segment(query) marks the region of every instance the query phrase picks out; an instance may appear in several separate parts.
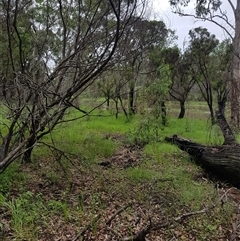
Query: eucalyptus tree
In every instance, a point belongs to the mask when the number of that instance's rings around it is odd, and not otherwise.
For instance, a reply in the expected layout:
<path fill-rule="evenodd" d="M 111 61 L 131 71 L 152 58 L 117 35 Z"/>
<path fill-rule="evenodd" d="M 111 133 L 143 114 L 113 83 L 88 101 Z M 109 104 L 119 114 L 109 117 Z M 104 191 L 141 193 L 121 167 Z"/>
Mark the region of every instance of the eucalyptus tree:
<path fill-rule="evenodd" d="M 110 70 L 108 77 L 108 84 L 98 83 L 105 94 L 110 91 L 109 86 L 113 91 L 112 95 L 116 101 L 116 90 L 118 90 L 119 96 L 122 100 L 122 108 L 124 112 L 128 116 L 135 114 L 136 108 L 136 98 L 138 90 L 137 86 L 144 86 L 143 82 L 148 76 L 149 71 L 157 71 L 159 66 L 155 66 L 154 70 L 149 70 L 149 61 L 151 53 L 155 47 L 160 50 L 167 42 L 173 38 L 173 31 L 167 29 L 165 23 L 161 21 L 149 20 L 144 17 L 140 18 L 133 16 L 130 23 L 119 42 L 117 50 L 114 56 L 115 63 L 114 66 L 114 71 Z M 118 82 L 116 79 L 116 73 L 118 73 Z M 117 86 L 112 86 L 112 83 Z M 104 86 L 107 89 L 103 90 Z M 127 98 L 128 102 L 126 102 Z"/>
<path fill-rule="evenodd" d="M 2 112 L 1 127 L 0 131 L 2 139 L 0 150 L 0 171 L 4 171 L 7 166 L 22 155 L 24 161 L 30 161 L 33 148 L 40 139 L 51 132 L 61 121 L 69 121 L 65 115 L 70 107 L 85 113 L 74 101 L 96 80 L 99 75 L 105 71 L 114 57 L 118 44 L 129 24 L 132 17 L 141 16 L 145 8 L 145 1 L 132 0 L 84 1 L 41 0 L 31 1 L 20 1 L 2 0 L 1 5 L 1 34 L 7 42 L 2 43 L 0 52 L 4 59 L 4 63 L 1 72 Z"/>
<path fill-rule="evenodd" d="M 148 106 L 150 107 L 151 111 L 151 113 L 156 120 L 158 120 L 161 116 L 161 123 L 164 127 L 167 123 L 167 112 L 165 103 L 169 92 L 169 88 L 171 84 L 171 73 L 170 68 L 168 64 L 163 64 L 158 67 L 158 71 L 151 74 L 152 76 L 152 80 L 153 80 L 150 84 L 147 89 L 148 94 L 147 97 Z"/>
<path fill-rule="evenodd" d="M 128 38 L 123 38 L 119 45 L 120 47 L 119 52 L 121 55 L 120 59 L 124 60 L 118 62 L 122 64 L 120 64 L 116 67 L 120 70 L 120 75 L 119 75 L 122 79 L 122 81 L 128 84 L 129 115 L 136 113 L 135 112 L 135 99 L 136 87 L 137 83 L 141 77 L 144 79 L 144 72 L 146 72 L 146 66 L 149 61 L 149 56 L 154 48 L 158 48 L 160 50 L 166 44 L 167 40 L 171 35 L 172 31 L 166 28 L 165 23 L 161 21 L 151 20 L 143 18 L 132 18 L 132 25 L 125 33 Z M 121 54 L 124 53 L 124 55 Z"/>
<path fill-rule="evenodd" d="M 185 112 L 185 103 L 191 90 L 195 83 L 195 79 L 193 75 L 191 73 L 191 66 L 192 62 L 188 57 L 188 56 L 187 52 L 182 52 L 177 46 L 173 47 L 167 48 L 162 51 L 162 54 L 163 62 L 169 66 L 171 74 L 171 81 L 169 87 L 169 95 L 175 100 L 179 102 L 180 106 L 180 111 L 178 117 L 179 119 L 184 118 Z"/>
<path fill-rule="evenodd" d="M 196 81 L 199 88 L 205 101 L 206 101 L 209 108 L 212 124 L 216 123 L 215 122 L 215 115 L 213 105 L 213 89 L 212 84 L 213 78 L 212 74 L 218 71 L 218 66 L 216 65 L 212 66 L 212 60 L 211 55 L 219 43 L 219 40 L 215 36 L 211 34 L 204 28 L 199 27 L 189 31 L 190 40 L 189 44 L 188 55 L 187 57 L 191 60 L 191 69 L 192 75 Z"/>
<path fill-rule="evenodd" d="M 229 97 L 229 90 L 230 92 L 229 84 L 231 79 L 232 57 L 232 45 L 230 40 L 226 39 L 216 46 L 216 47 L 210 57 L 211 58 L 210 65 L 210 72 L 212 80 L 212 87 L 215 93 L 216 93 L 218 105 L 218 112 L 223 116 L 225 116 L 225 109 L 226 103 Z"/>
<path fill-rule="evenodd" d="M 238 128 L 240 127 L 240 67 L 239 69 L 240 63 L 240 1 L 226 0 L 229 5 L 233 15 L 234 23 L 232 23 L 227 12 L 222 9 L 222 1 L 218 0 L 169 0 L 169 2 L 173 8 L 174 12 L 183 16 L 191 16 L 204 21 L 209 21 L 215 24 L 223 29 L 227 33 L 233 44 L 233 58 L 233 63 L 231 69 L 232 75 L 230 79 L 231 85 L 231 119 L 232 125 Z M 184 8 L 190 4 L 193 3 L 195 8 L 195 14 L 189 13 L 184 12 Z"/>

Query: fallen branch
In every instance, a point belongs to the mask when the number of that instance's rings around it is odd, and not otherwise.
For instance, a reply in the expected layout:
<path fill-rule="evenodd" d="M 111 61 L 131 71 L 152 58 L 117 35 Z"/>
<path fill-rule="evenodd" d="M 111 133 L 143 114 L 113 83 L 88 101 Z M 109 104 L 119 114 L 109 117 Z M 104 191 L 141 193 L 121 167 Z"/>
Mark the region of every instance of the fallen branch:
<path fill-rule="evenodd" d="M 81 240 L 83 241 L 84 239 L 84 234 L 85 234 L 87 230 L 91 229 L 94 223 L 95 223 L 100 219 L 100 215 L 97 215 L 97 216 L 92 219 L 94 220 L 90 220 L 92 221 L 80 232 L 81 233 L 77 235 L 72 241 L 76 241 L 77 240 L 81 237 L 83 238 Z"/>
<path fill-rule="evenodd" d="M 198 211 L 191 212 L 185 213 L 179 216 L 166 221 L 165 220 L 162 222 L 153 224 L 151 221 L 151 219 L 149 217 L 150 224 L 145 228 L 139 231 L 136 235 L 128 237 L 122 239 L 122 241 L 146 241 L 146 237 L 151 231 L 155 231 L 160 229 L 169 227 L 174 225 L 174 223 L 180 223 L 185 219 L 189 217 L 199 215 L 204 214 L 209 212 L 216 207 L 218 203 L 222 203 L 225 198 L 227 194 L 232 188 L 231 188 L 224 192 L 224 193 L 214 204 L 208 207 L 206 207 Z"/>
<path fill-rule="evenodd" d="M 132 204 L 131 202 L 130 204 L 128 204 L 117 211 L 106 223 L 108 225 L 110 225 L 113 219 L 115 219 L 115 217 L 121 213 L 129 207 L 133 205 Z"/>
<path fill-rule="evenodd" d="M 140 231 L 133 237 L 127 237 L 122 239 L 122 241 L 143 241 L 147 240 L 145 238 L 147 234 L 149 234 L 152 228 L 151 222 L 150 225 L 146 228 Z"/>

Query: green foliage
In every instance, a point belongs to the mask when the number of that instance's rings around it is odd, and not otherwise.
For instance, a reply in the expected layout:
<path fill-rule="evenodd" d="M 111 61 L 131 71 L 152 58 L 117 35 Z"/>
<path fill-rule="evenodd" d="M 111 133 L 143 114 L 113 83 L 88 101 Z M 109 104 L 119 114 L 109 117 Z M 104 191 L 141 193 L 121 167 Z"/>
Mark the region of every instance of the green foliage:
<path fill-rule="evenodd" d="M 219 41 L 214 34 L 212 34 L 205 28 L 199 27 L 189 31 L 190 41 L 190 46 L 191 50 L 195 57 L 201 61 L 203 61 L 203 58 L 206 62 L 208 60 L 205 58 L 209 57 L 209 54 L 216 48 L 219 43 Z"/>
<path fill-rule="evenodd" d="M 104 118 L 91 117 L 87 120 L 81 119 L 71 125 L 64 125 L 53 133 L 54 143 L 64 151 L 70 151 L 83 158 L 94 161 L 84 167 L 83 162 L 71 160 L 74 164 L 66 162 L 67 176 L 52 164 L 53 157 L 47 153 L 46 149 L 42 152 L 42 145 L 38 146 L 34 156 L 39 159 L 39 166 L 30 166 L 29 172 L 35 177 L 31 180 L 36 182 L 33 186 L 34 192 L 27 192 L 19 187 L 25 181 L 14 174 L 18 169 L 11 173 L 6 172 L 7 182 L 2 190 L 9 192 L 16 191 L 10 184 L 15 179 L 19 182 L 18 189 L 19 195 L 14 198 L 7 194 L 0 194 L 0 210 L 5 213 L 10 213 L 11 227 L 14 238 L 21 240 L 38 240 L 39 227 L 47 230 L 53 228 L 47 225 L 57 219 L 65 227 L 71 227 L 80 232 L 79 226 L 84 227 L 90 223 L 92 227 L 88 229 L 96 240 L 103 223 L 96 221 L 92 222 L 99 213 L 108 219 L 110 211 L 114 213 L 121 207 L 134 202 L 134 208 L 129 208 L 112 221 L 116 223 L 115 227 L 121 224 L 125 214 L 132 217 L 132 211 L 136 213 L 135 206 L 139 207 L 151 215 L 156 211 L 151 208 L 160 205 L 161 214 L 170 218 L 180 216 L 184 213 L 201 210 L 205 205 L 212 205 L 219 197 L 212 182 L 202 177 L 203 173 L 200 168 L 193 164 L 189 157 L 175 146 L 164 142 L 164 137 L 175 134 L 192 139 L 198 142 L 205 143 L 214 140 L 213 136 L 209 137 L 209 127 L 207 121 L 192 119 L 180 120 L 173 118 L 169 118 L 168 125 L 162 128 L 161 123 L 155 122 L 153 117 L 147 121 L 140 116 L 136 116 L 126 124 L 122 115 L 117 121 L 113 116 Z M 191 233 L 200 240 L 209 239 L 218 235 L 218 226 L 229 224 L 233 210 L 230 205 L 226 204 L 222 210 L 219 204 L 209 216 L 201 215 L 184 220 L 184 227 L 176 226 L 182 232 Z M 124 134 L 128 133 L 132 129 L 130 135 L 133 144 L 134 138 L 140 138 L 140 143 L 144 139 L 143 160 L 129 168 L 116 167 L 106 168 L 99 165 L 95 165 L 95 161 L 101 160 L 112 155 L 118 146 L 125 144 Z M 131 158 L 134 153 L 126 151 L 119 155 L 117 160 L 119 166 L 129 153 Z M 202 108 L 202 103 L 193 103 L 193 110 Z M 39 184 L 39 180 L 41 180 L 41 186 L 42 194 L 35 192 Z M 130 232 L 134 232 L 131 225 L 129 225 Z M 4 222 L 0 228 L 4 231 Z M 45 138 L 46 143 L 51 141 Z M 36 176 L 42 178 L 35 180 Z M 168 237 L 172 236 L 172 232 Z"/>
<path fill-rule="evenodd" d="M 112 116 L 100 117 L 91 117 L 88 119 L 80 119 L 77 121 L 71 123 L 71 129 L 68 124 L 66 125 L 64 124 L 60 126 L 54 131 L 52 132 L 51 137 L 45 137 L 43 141 L 51 146 L 53 139 L 56 147 L 67 154 L 73 154 L 79 156 L 83 160 L 93 162 L 101 158 L 106 158 L 110 156 L 114 153 L 116 149 L 119 145 L 119 142 L 111 139 L 111 133 L 116 133 L 120 134 L 127 133 L 134 123 L 127 122 L 122 114 L 116 121 Z M 43 155 L 46 157 L 51 153 L 51 155 L 57 154 L 58 152 L 50 152 L 48 147 L 40 146 L 35 148 L 33 155 L 36 159 L 39 155 Z M 54 178 L 55 174 L 51 174 L 50 179 Z"/>
<path fill-rule="evenodd" d="M 222 1 L 218 0 L 209 1 L 207 0 L 198 0 L 194 1 L 186 0 L 171 0 L 169 1 L 171 5 L 171 6 L 181 12 L 184 12 L 182 8 L 181 10 L 181 7 L 187 7 L 190 2 L 193 3 L 194 3 L 196 15 L 198 17 L 205 17 L 212 16 L 213 12 L 215 12 L 218 10 L 222 3 Z"/>
<path fill-rule="evenodd" d="M 69 219 L 70 215 L 68 206 L 66 202 L 64 202 L 56 200 L 50 200 L 47 204 L 46 206 L 48 207 L 49 211 L 53 213 L 54 214 L 59 214 L 64 217 L 64 220 L 67 221 Z"/>
<path fill-rule="evenodd" d="M 151 118 L 147 118 L 147 117 L 135 123 L 134 128 L 134 129 L 129 132 L 127 136 L 127 141 L 133 144 L 140 145 L 138 146 L 143 146 L 149 143 L 159 141 L 160 138 L 159 133 L 159 129 L 162 128 L 163 128 L 162 123 L 159 119 Z"/>
<path fill-rule="evenodd" d="M 24 188 L 25 183 L 28 181 L 28 175 L 22 171 L 21 167 L 19 163 L 14 163 L 3 173 L 0 174 L 1 176 L 0 189 L 0 193 L 6 194 L 7 196 L 11 188 L 15 187 L 16 188 Z"/>
<path fill-rule="evenodd" d="M 143 183 L 147 181 L 152 181 L 157 179 L 161 177 L 161 174 L 159 172 L 152 170 L 147 169 L 145 166 L 140 166 L 142 167 L 131 168 L 127 169 L 126 173 L 127 175 L 130 179 L 131 180 L 138 182 L 143 182 Z"/>
<path fill-rule="evenodd" d="M 154 163 L 153 166 L 159 166 L 158 170 L 159 176 L 158 188 L 170 191 L 175 193 L 177 199 L 184 205 L 189 205 L 194 202 L 192 208 L 197 210 L 200 206 L 203 201 L 206 197 L 204 193 L 212 191 L 208 184 L 195 182 L 193 180 L 194 173 L 200 170 L 198 166 L 192 166 L 188 157 L 174 146 L 170 144 L 162 143 L 154 143 L 156 144 L 147 145 L 145 148 L 145 152 L 147 156 L 151 158 Z"/>
<path fill-rule="evenodd" d="M 16 238 L 21 239 L 26 239 L 28 236 L 28 240 L 32 240 L 33 238 L 37 239 L 37 224 L 40 223 L 40 219 L 42 222 L 42 217 L 47 214 L 47 210 L 43 202 L 42 198 L 40 194 L 36 195 L 31 192 L 26 192 L 18 196 L 20 197 L 7 201 L 0 193 L 0 208 L 6 209 L 10 212 L 11 216 L 11 227 L 14 231 Z"/>

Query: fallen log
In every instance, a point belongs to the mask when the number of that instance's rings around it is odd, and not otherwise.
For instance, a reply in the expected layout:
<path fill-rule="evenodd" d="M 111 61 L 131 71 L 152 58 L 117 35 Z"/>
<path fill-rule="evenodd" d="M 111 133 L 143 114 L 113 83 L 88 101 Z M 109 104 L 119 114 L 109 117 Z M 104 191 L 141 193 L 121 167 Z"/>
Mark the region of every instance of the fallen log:
<path fill-rule="evenodd" d="M 210 146 L 199 144 L 183 138 L 173 135 L 175 136 L 165 138 L 166 141 L 172 143 L 176 145 L 182 150 L 188 153 L 192 157 L 195 162 L 208 172 L 215 174 L 219 178 L 232 184 L 240 188 L 240 145 L 236 143 L 236 142 L 232 140 L 230 145 L 226 144 L 219 146 Z"/>

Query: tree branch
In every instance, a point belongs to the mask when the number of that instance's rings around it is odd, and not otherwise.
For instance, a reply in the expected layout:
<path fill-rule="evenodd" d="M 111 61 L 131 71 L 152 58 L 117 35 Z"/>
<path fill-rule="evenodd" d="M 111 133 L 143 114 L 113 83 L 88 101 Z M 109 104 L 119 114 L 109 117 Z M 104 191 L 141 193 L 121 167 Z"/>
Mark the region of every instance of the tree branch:
<path fill-rule="evenodd" d="M 231 33 L 227 30 L 227 28 L 223 26 L 216 21 L 211 18 L 211 19 L 206 18 L 202 17 L 195 16 L 194 14 L 188 14 L 175 11 L 173 12 L 180 15 L 180 16 L 184 16 L 193 17 L 196 19 L 200 19 L 199 20 L 211 22 L 215 24 L 224 30 L 228 35 L 231 39 L 233 42 L 234 38 Z"/>

